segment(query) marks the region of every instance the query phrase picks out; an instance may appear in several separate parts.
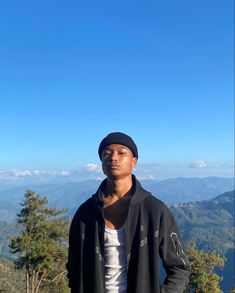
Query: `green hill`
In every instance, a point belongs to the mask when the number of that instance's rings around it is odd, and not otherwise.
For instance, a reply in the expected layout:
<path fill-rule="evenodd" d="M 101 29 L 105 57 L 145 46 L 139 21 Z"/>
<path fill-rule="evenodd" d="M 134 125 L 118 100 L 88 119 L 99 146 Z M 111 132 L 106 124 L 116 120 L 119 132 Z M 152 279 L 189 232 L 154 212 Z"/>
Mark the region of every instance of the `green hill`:
<path fill-rule="evenodd" d="M 192 240 L 194 241 L 199 249 L 203 249 L 209 251 L 215 251 L 223 255 L 225 255 L 229 250 L 234 248 L 234 190 L 223 194 L 211 200 L 192 203 L 180 204 L 176 204 L 170 207 L 171 211 L 174 215 L 179 226 L 185 242 Z"/>
<path fill-rule="evenodd" d="M 208 251 L 214 251 L 226 257 L 225 266 L 223 270 L 217 270 L 217 273 L 223 277 L 223 281 L 221 283 L 221 288 L 224 292 L 228 293 L 231 287 L 235 286 L 235 272 L 234 267 L 235 253 L 234 220 L 234 191 L 227 192 L 211 200 L 193 203 L 181 204 L 171 206 L 171 210 L 175 217 L 183 236 L 185 243 L 192 239 L 195 242 L 198 249 Z"/>

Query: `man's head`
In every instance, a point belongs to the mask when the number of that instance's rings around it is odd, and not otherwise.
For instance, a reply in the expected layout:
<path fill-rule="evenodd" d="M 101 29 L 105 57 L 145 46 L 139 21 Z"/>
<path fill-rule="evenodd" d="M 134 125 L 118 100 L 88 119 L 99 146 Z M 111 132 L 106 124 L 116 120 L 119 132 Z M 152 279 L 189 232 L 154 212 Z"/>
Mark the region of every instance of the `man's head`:
<path fill-rule="evenodd" d="M 132 152 L 134 157 L 137 159 L 138 159 L 138 151 L 137 147 L 135 143 L 131 137 L 121 132 L 115 132 L 108 134 L 101 142 L 99 146 L 98 152 L 100 160 L 102 161 L 102 155 L 103 151 L 108 145 L 115 144 L 119 144 L 129 148 Z"/>
<path fill-rule="evenodd" d="M 105 175 L 110 178 L 126 178 L 131 176 L 132 170 L 136 165 L 138 157 L 138 152 L 137 147 L 131 137 L 123 133 L 119 132 L 115 132 L 108 135 L 101 141 L 98 152 L 100 158 L 102 162 L 102 168 Z"/>

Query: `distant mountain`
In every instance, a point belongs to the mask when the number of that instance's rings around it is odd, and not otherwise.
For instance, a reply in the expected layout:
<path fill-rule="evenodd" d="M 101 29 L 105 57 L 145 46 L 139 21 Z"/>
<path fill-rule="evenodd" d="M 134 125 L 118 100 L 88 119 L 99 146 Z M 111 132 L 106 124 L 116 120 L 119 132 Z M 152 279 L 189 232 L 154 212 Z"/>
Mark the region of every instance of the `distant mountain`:
<path fill-rule="evenodd" d="M 24 196 L 25 190 L 30 189 L 38 193 L 43 196 L 47 196 L 48 201 L 50 206 L 58 208 L 68 208 L 72 214 L 81 203 L 87 199 L 90 195 L 94 193 L 96 189 L 100 182 L 96 180 L 90 180 L 82 182 L 77 183 L 57 184 L 51 184 L 35 185 L 31 186 L 27 185 L 3 190 L 0 191 L 0 220 L 8 222 L 13 221 L 16 217 L 17 212 L 21 209 L 20 203 Z"/>
<path fill-rule="evenodd" d="M 20 208 L 19 204 L 23 197 L 26 189 L 31 189 L 41 194 L 47 196 L 50 205 L 59 208 L 69 208 L 69 214 L 72 215 L 80 204 L 93 194 L 97 189 L 101 181 L 97 180 L 88 180 L 82 182 L 62 184 L 58 184 L 30 185 L 0 190 L 0 220 L 7 221 L 12 221 L 15 217 Z M 167 204 L 182 203 L 192 201 L 204 200 L 212 198 L 227 191 L 234 189 L 234 178 L 208 177 L 206 178 L 179 178 L 163 180 L 162 181 L 146 180 L 141 181 L 143 187 L 152 192 L 156 196 Z"/>
<path fill-rule="evenodd" d="M 161 199 L 168 204 L 180 203 L 192 201 L 196 201 L 207 200 L 212 198 L 227 191 L 233 190 L 235 186 L 234 185 L 234 178 L 213 177 L 197 178 L 186 178 L 181 177 L 177 178 L 158 181 L 142 181 L 143 186 L 150 190 L 153 194 Z"/>

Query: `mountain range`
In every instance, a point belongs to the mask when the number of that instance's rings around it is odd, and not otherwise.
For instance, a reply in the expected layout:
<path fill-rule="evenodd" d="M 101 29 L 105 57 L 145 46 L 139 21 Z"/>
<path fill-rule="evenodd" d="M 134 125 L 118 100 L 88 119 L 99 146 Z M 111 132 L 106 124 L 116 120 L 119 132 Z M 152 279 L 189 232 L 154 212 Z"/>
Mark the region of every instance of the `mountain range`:
<path fill-rule="evenodd" d="M 97 189 L 101 181 L 97 180 L 86 180 L 88 181 L 60 184 L 27 185 L 12 188 L 0 189 L 0 220 L 9 222 L 14 220 L 20 208 L 19 204 L 23 197 L 26 190 L 31 189 L 39 194 L 47 196 L 49 205 L 58 208 L 68 208 L 69 214 L 73 214 L 79 205 L 94 193 Z M 182 178 L 169 179 L 160 181 L 152 180 L 142 180 L 141 183 L 143 187 L 152 192 L 156 196 L 168 205 L 179 203 L 193 202 L 210 199 L 220 194 L 234 189 L 234 178 L 213 177 L 197 178 Z"/>
<path fill-rule="evenodd" d="M 217 272 L 225 279 L 221 282 L 222 291 L 227 293 L 234 284 L 234 219 L 234 191 L 230 191 L 218 193 L 214 197 L 213 194 L 216 190 L 227 189 L 229 188 L 234 189 L 234 183 L 223 178 L 216 178 L 212 177 L 199 180 L 194 178 L 189 179 L 181 178 L 167 181 L 169 184 L 163 182 L 143 181 L 142 185 L 153 192 L 157 190 L 158 197 L 165 202 L 168 198 L 168 205 L 177 222 L 185 244 L 192 239 L 196 244 L 197 248 L 207 251 L 214 251 L 226 257 L 226 261 L 224 269 Z M 42 195 L 47 195 L 51 205 L 60 208 L 69 208 L 67 215 L 71 218 L 77 206 L 92 194 L 96 189 L 100 181 L 91 181 L 79 183 L 60 185 L 47 185 L 35 186 L 31 188 Z M 9 237 L 18 233 L 19 229 L 12 220 L 16 218 L 16 212 L 20 210 L 19 203 L 23 196 L 26 186 L 16 189 L 10 189 L 0 192 L 0 258 L 4 258 L 12 261 L 14 256 L 9 253 Z M 189 184 L 195 184 L 195 188 L 189 188 L 188 193 L 184 189 Z M 184 196 L 180 196 L 180 189 L 183 195 Z"/>

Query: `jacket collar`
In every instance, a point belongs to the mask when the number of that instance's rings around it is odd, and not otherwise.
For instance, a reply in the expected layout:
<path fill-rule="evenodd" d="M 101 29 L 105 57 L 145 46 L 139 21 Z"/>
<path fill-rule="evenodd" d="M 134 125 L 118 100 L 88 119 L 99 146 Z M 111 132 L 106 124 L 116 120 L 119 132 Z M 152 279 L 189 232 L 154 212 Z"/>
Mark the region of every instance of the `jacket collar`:
<path fill-rule="evenodd" d="M 136 179 L 135 175 L 132 174 L 132 181 L 134 193 L 132 198 L 130 202 L 130 206 L 133 206 L 137 204 L 143 200 L 145 198 L 151 195 L 151 193 L 147 191 L 141 186 L 140 182 Z M 96 193 L 92 196 L 98 205 L 99 208 L 103 208 L 103 201 L 104 195 L 103 191 L 107 183 L 107 179 L 106 179 L 104 180 L 103 180 L 98 189 Z"/>

